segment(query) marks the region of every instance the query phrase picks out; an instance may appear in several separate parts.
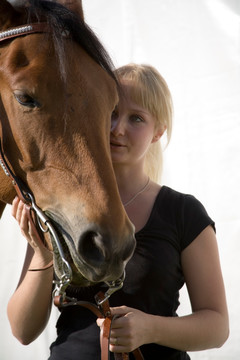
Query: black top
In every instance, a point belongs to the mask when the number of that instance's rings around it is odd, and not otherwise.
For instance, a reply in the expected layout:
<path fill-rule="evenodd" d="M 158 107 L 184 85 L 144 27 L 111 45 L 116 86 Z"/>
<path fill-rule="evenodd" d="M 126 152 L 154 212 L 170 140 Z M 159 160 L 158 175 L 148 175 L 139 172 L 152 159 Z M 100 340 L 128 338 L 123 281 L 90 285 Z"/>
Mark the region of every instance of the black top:
<path fill-rule="evenodd" d="M 126 276 L 123 287 L 110 297 L 110 306 L 117 306 L 124 305 L 135 308 L 154 315 L 169 316 L 177 316 L 176 312 L 179 305 L 179 291 L 184 284 L 184 278 L 181 266 L 181 252 L 209 225 L 215 225 L 200 202 L 194 196 L 182 194 L 163 185 L 156 199 L 151 213 L 146 225 L 140 231 L 135 234 L 137 243 L 134 254 L 126 266 Z M 76 306 L 63 309 L 57 324 L 58 338 L 51 346 L 51 355 L 49 360 L 100 360 L 99 329 L 96 323 L 96 317 L 89 310 Z M 184 352 L 154 344 L 140 346 L 145 360 L 168 360 L 173 359 L 186 360 L 190 357 Z M 80 299 L 94 302 L 94 295 L 102 288 L 102 284 L 88 288 L 82 288 L 77 294 L 69 288 L 68 292 L 70 296 L 76 296 Z M 131 354 L 129 359 L 134 359 Z"/>

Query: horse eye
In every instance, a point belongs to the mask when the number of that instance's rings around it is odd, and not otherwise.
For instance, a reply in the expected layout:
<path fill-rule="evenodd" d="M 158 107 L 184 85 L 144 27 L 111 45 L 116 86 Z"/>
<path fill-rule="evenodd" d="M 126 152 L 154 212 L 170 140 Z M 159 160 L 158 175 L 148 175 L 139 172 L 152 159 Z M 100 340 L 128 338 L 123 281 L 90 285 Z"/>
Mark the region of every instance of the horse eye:
<path fill-rule="evenodd" d="M 15 90 L 14 93 L 14 95 L 16 99 L 21 105 L 32 108 L 39 107 L 41 107 L 40 106 L 39 102 L 35 100 L 35 99 L 25 92 L 20 90 Z"/>

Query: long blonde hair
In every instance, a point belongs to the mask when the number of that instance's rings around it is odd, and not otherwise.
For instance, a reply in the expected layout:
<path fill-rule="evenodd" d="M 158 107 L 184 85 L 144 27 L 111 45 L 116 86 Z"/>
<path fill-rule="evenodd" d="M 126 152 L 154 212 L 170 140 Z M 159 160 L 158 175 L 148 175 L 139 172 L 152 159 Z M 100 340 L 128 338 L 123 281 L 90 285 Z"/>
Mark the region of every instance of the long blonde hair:
<path fill-rule="evenodd" d="M 130 94 L 132 101 L 146 109 L 152 114 L 156 121 L 155 130 L 166 130 L 167 138 L 167 145 L 171 139 L 173 109 L 171 93 L 165 80 L 155 68 L 149 65 L 132 63 L 116 69 L 115 73 L 121 84 L 121 79 L 124 80 L 131 81 L 134 85 L 131 89 L 131 94 Z M 152 180 L 159 181 L 162 170 L 163 157 L 162 154 L 162 147 L 160 141 L 152 143 L 146 155 L 144 167 L 145 167 L 145 171 Z"/>

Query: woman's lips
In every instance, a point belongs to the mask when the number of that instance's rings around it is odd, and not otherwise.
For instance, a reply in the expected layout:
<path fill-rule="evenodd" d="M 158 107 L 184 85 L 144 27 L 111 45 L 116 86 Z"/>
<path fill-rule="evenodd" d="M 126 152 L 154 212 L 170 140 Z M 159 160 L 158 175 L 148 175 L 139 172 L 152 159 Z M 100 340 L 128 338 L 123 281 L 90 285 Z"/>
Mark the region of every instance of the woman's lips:
<path fill-rule="evenodd" d="M 112 142 L 111 140 L 110 144 L 111 146 L 118 147 L 124 147 L 127 146 L 123 144 L 118 142 Z"/>

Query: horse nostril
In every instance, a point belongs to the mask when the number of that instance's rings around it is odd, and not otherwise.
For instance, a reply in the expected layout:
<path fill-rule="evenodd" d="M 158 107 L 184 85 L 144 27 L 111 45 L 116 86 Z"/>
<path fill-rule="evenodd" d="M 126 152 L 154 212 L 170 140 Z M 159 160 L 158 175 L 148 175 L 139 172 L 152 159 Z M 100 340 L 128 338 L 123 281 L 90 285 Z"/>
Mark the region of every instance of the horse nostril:
<path fill-rule="evenodd" d="M 106 261 L 107 254 L 106 252 L 107 250 L 105 245 L 104 244 L 102 235 L 94 231 L 86 231 L 85 233 L 81 235 L 79 243 L 79 252 L 81 256 L 88 264 L 93 265 L 98 265 Z"/>

